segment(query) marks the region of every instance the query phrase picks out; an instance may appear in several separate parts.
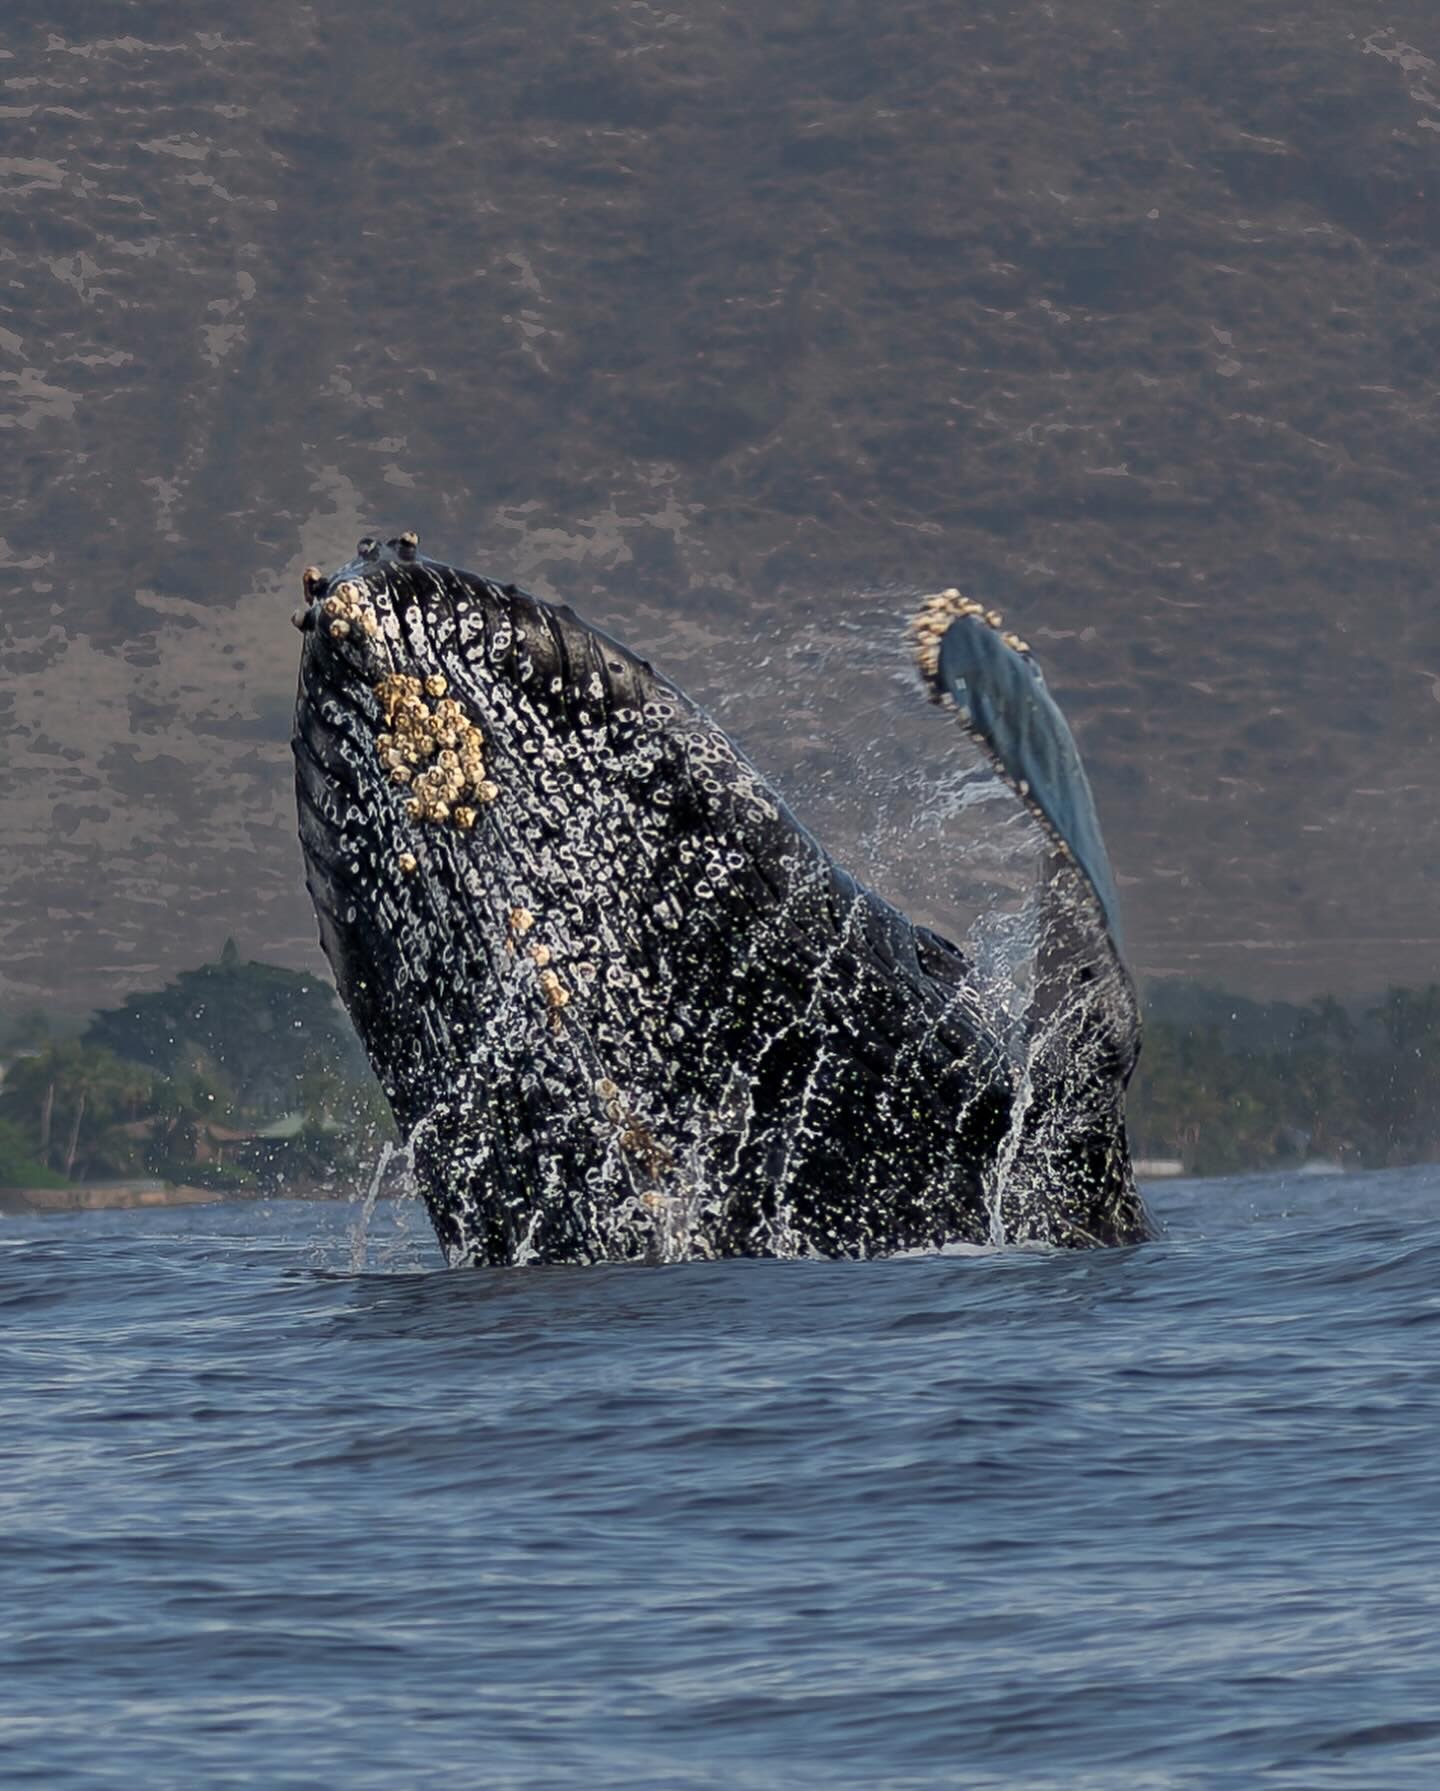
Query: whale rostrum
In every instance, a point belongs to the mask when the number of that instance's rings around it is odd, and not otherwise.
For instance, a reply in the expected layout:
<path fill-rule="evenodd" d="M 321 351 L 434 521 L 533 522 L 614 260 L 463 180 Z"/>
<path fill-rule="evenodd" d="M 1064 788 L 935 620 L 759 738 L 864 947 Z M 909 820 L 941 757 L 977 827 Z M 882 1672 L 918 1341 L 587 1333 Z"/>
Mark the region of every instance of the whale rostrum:
<path fill-rule="evenodd" d="M 983 747 L 1043 833 L 1034 966 L 1022 1024 L 1002 1023 L 962 950 L 869 891 L 837 865 L 724 733 L 641 657 L 562 607 L 422 555 L 414 534 L 361 541 L 354 560 L 329 577 L 309 567 L 295 621 L 303 636 L 294 739 L 300 838 L 323 951 L 413 1156 L 420 1185 L 448 1261 L 475 1264 L 766 1255 L 868 1256 L 955 1243 L 1117 1244 L 1149 1234 L 1126 1147 L 1122 1101 L 1140 1037 L 1134 992 L 1118 948 L 1114 883 L 1075 743 L 1025 643 L 982 606 L 950 590 L 925 601 L 911 636 L 923 683 Z"/>

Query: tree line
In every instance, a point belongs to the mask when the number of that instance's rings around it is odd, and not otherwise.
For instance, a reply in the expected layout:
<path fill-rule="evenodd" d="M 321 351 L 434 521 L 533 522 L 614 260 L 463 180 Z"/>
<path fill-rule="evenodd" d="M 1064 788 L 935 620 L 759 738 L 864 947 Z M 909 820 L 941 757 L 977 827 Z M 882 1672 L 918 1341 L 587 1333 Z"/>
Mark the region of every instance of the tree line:
<path fill-rule="evenodd" d="M 1378 1002 L 1348 1007 L 1328 996 L 1301 1007 L 1255 1003 L 1216 994 L 1209 1006 L 1232 1010 L 1234 1019 L 1151 1012 L 1127 1111 L 1134 1154 L 1178 1158 L 1189 1173 L 1205 1175 L 1280 1168 L 1319 1158 L 1348 1167 L 1379 1167 L 1440 1160 L 1440 984 L 1415 989 L 1391 987 Z"/>
<path fill-rule="evenodd" d="M 394 1133 L 388 1109 L 331 987 L 314 976 L 242 959 L 229 941 L 217 960 L 92 1017 L 79 1036 L 55 1037 L 42 1015 L 19 1016 L 0 1030 L 0 1186 L 35 1186 L 140 1175 L 253 1192 L 355 1186 Z M 1188 1173 L 1204 1175 L 1283 1167 L 1318 1158 L 1351 1167 L 1440 1160 L 1440 985 L 1391 989 L 1377 1002 L 1347 1006 L 1327 996 L 1303 1006 L 1258 1003 L 1197 985 L 1166 982 L 1149 990 L 1143 1050 L 1129 1096 L 1129 1129 L 1136 1157 L 1178 1159 Z"/>
<path fill-rule="evenodd" d="M 243 960 L 229 940 L 217 961 L 180 974 L 161 990 L 134 994 L 118 1008 L 96 1013 L 79 1037 L 55 1038 L 44 1015 L 26 1014 L 12 1022 L 0 1050 L 8 1065 L 0 1092 L 0 1185 L 42 1186 L 89 1180 L 143 1176 L 245 1192 L 304 1191 L 363 1175 L 382 1141 L 395 1136 L 389 1112 L 332 989 L 323 980 L 276 966 Z"/>

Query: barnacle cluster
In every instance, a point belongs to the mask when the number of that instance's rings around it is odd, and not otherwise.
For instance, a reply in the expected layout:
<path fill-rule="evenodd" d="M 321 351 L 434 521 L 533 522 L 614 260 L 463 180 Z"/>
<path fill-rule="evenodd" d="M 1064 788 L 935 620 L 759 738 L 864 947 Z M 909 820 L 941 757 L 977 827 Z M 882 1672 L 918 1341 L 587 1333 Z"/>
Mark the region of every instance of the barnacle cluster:
<path fill-rule="evenodd" d="M 625 1100 L 618 1085 L 608 1077 L 603 1077 L 594 1084 L 594 1092 L 604 1104 L 605 1115 L 615 1129 L 620 1148 L 654 1178 L 675 1165 L 674 1154 L 655 1137 L 651 1129 Z M 642 1196 L 642 1201 L 654 1208 L 655 1196 Z"/>
<path fill-rule="evenodd" d="M 916 661 L 927 683 L 934 684 L 937 678 L 941 642 L 953 622 L 968 617 L 976 617 L 1000 633 L 1005 644 L 1017 653 L 1029 655 L 1029 644 L 1012 632 L 1003 629 L 1003 619 L 999 612 L 961 594 L 958 589 L 952 587 L 925 598 L 910 626 L 909 638 Z"/>
<path fill-rule="evenodd" d="M 571 998 L 570 993 L 557 973 L 550 969 L 541 969 L 538 980 L 548 1006 L 554 1014 L 569 1004 Z"/>
<path fill-rule="evenodd" d="M 412 789 L 405 811 L 412 820 L 451 824 L 463 830 L 474 827 L 477 817 L 476 803 L 492 803 L 499 795 L 498 787 L 486 777 L 482 735 L 459 703 L 445 695 L 448 687 L 444 674 L 434 673 L 426 677 L 397 673 L 382 678 L 373 688 L 383 710 L 386 731 L 377 734 L 376 750 L 393 783 Z"/>
<path fill-rule="evenodd" d="M 332 588 L 323 600 L 321 608 L 329 635 L 338 640 L 354 634 L 375 638 L 380 634 L 380 624 L 368 592 L 363 585 L 346 579 Z"/>
<path fill-rule="evenodd" d="M 524 949 L 537 973 L 537 981 L 553 1019 L 558 1029 L 560 1011 L 571 1003 L 571 992 L 553 966 L 554 954 L 550 945 L 537 939 Z M 521 905 L 509 909 L 507 920 L 507 952 L 514 956 L 520 947 L 520 941 L 535 928 L 536 916 Z"/>

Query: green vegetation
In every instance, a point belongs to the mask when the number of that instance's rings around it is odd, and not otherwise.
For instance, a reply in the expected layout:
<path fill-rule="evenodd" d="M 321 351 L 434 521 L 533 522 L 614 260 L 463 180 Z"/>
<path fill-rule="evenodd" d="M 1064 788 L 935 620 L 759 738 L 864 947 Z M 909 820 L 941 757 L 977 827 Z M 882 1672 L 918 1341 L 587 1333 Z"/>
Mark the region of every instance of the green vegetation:
<path fill-rule="evenodd" d="M 295 1107 L 296 1081 L 312 1063 L 334 1064 L 341 1074 L 356 1078 L 368 1073 L 354 1035 L 328 983 L 277 966 L 241 961 L 233 940 L 227 940 L 218 961 L 181 973 L 162 990 L 132 995 L 119 1009 L 97 1013 L 84 1036 L 86 1045 L 106 1048 L 167 1078 L 198 1075 L 213 1079 L 240 1111 L 278 1115 Z"/>
<path fill-rule="evenodd" d="M 1203 1175 L 1282 1167 L 1318 1157 L 1348 1166 L 1382 1166 L 1440 1159 L 1440 985 L 1416 990 L 1392 988 L 1379 1003 L 1352 1010 L 1327 997 L 1303 1007 L 1256 1003 L 1183 984 L 1152 989 L 1142 1056 L 1131 1090 L 1128 1123 L 1136 1156 L 1180 1158 L 1189 1172 Z"/>
<path fill-rule="evenodd" d="M 332 990 L 319 979 L 267 964 L 243 962 L 231 941 L 218 959 L 94 1017 L 81 1035 L 34 1012 L 0 1021 L 0 1187 L 62 1185 L 68 1181 L 140 1175 L 251 1192 L 349 1190 L 363 1179 L 394 1125 Z M 1128 1103 L 1132 1146 L 1137 1157 L 1174 1158 L 1198 1175 L 1284 1167 L 1317 1157 L 1347 1165 L 1377 1166 L 1440 1159 L 1440 986 L 1391 990 L 1377 1003 L 1348 1008 L 1327 997 L 1307 1006 L 1258 1002 L 1190 983 L 1160 983 L 1149 989 L 1144 1047 Z"/>
<path fill-rule="evenodd" d="M 120 1008 L 96 1014 L 81 1037 L 55 1040 L 44 1015 L 24 1014 L 0 1031 L 7 1065 L 0 1093 L 0 1186 L 53 1186 L 75 1181 L 141 1176 L 256 1193 L 352 1187 L 394 1132 L 389 1113 L 331 988 L 321 980 L 276 966 L 243 962 L 231 941 L 216 962 L 184 972 L 162 990 L 133 995 Z"/>
<path fill-rule="evenodd" d="M 15 1187 L 61 1187 L 67 1185 L 64 1177 L 40 1163 L 30 1154 L 27 1137 L 22 1128 L 0 1119 L 0 1188 Z"/>

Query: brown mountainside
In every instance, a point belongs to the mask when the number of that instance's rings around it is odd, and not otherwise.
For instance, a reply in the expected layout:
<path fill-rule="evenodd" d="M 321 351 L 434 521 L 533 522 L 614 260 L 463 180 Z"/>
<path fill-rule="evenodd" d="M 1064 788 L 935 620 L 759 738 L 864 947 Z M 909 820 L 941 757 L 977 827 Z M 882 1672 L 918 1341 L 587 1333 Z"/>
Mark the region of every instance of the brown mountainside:
<path fill-rule="evenodd" d="M 1143 970 L 1208 974 L 1265 994 L 1360 990 L 1440 972 L 1435 781 L 1440 618 L 1433 596 L 1440 472 L 1440 16 L 1411 0 L 1379 16 L 1355 3 L 957 7 L 945 0 L 583 5 L 251 6 L 231 30 L 200 31 L 188 6 L 71 2 L 2 53 L 0 421 L 5 427 L 0 699 L 7 755 L 0 1003 L 42 996 L 89 1006 L 202 959 L 231 931 L 252 955 L 314 961 L 290 806 L 287 737 L 297 639 L 285 623 L 304 563 L 347 557 L 359 532 L 415 526 L 430 550 L 568 597 L 719 702 L 727 722 L 794 786 L 861 747 L 814 734 L 803 673 L 824 655 L 796 652 L 794 679 L 757 673 L 793 640 L 862 634 L 909 589 L 956 581 L 1004 607 L 1040 650 L 1086 750 Z"/>

